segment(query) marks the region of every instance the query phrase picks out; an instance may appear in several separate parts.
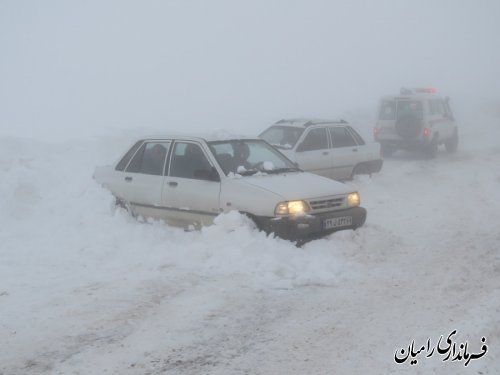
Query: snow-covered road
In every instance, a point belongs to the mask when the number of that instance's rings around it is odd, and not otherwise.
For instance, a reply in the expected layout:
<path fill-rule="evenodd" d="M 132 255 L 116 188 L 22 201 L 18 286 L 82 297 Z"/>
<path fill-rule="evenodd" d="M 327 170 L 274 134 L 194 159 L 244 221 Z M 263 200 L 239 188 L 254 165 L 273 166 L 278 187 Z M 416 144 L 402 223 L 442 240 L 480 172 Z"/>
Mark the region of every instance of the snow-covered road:
<path fill-rule="evenodd" d="M 426 160 L 418 154 L 399 152 L 385 162 L 382 173 L 348 182 L 358 188 L 368 212 L 367 224 L 358 230 L 341 232 L 298 248 L 285 241 L 267 237 L 251 228 L 244 218 L 236 214 L 220 217 L 216 225 L 190 234 L 157 222 L 139 223 L 121 211 L 112 209 L 112 197 L 91 179 L 94 166 L 114 159 L 132 139 L 126 134 L 111 144 L 109 137 L 68 142 L 35 141 L 22 138 L 0 137 L 0 374 L 400 374 L 500 374 L 500 127 L 492 121 L 480 135 L 471 127 L 463 129 L 458 153 L 450 155 L 441 149 L 437 160 Z M 471 353 L 481 353 L 481 337 L 486 337 L 487 353 L 464 367 L 465 361 L 442 361 L 444 355 L 417 355 L 417 365 L 395 363 L 394 353 L 414 341 L 417 347 L 446 336 L 456 329 L 455 342 L 467 342 Z"/>

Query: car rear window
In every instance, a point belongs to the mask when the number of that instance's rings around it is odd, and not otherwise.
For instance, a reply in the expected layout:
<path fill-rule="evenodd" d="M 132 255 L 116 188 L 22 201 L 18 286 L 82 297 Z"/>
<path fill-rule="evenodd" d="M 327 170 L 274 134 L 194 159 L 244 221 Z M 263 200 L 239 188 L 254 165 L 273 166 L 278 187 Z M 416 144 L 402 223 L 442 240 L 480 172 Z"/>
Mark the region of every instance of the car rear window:
<path fill-rule="evenodd" d="M 134 155 L 143 142 L 143 140 L 139 140 L 141 141 L 136 142 L 124 156 L 117 165 L 115 169 L 119 171 L 123 171 L 125 169 L 133 155 Z"/>
<path fill-rule="evenodd" d="M 421 101 L 413 100 L 402 99 L 400 100 L 383 100 L 380 107 L 379 116 L 379 120 L 394 120 L 409 116 L 415 116 L 422 119 L 423 113 L 423 109 Z"/>
<path fill-rule="evenodd" d="M 352 134 L 356 141 L 358 145 L 365 145 L 365 141 L 363 139 L 352 127 L 348 126 L 347 128 L 348 128 L 351 134 Z"/>
<path fill-rule="evenodd" d="M 397 119 L 410 116 L 414 116 L 420 119 L 423 117 L 423 109 L 421 101 L 409 100 L 398 100 L 397 103 Z"/>
<path fill-rule="evenodd" d="M 357 144 L 354 138 L 353 137 L 345 127 L 333 127 L 329 129 L 332 139 L 332 144 L 334 148 L 347 147 L 356 146 Z"/>

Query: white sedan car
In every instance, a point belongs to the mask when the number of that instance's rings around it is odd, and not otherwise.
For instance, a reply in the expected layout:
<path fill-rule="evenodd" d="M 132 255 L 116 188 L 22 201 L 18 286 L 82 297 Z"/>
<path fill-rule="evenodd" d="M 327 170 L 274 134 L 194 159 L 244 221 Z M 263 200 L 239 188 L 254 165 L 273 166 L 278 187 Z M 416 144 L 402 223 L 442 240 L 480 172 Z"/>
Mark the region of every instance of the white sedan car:
<path fill-rule="evenodd" d="M 254 221 L 259 229 L 286 239 L 301 242 L 320 237 L 341 229 L 354 229 L 363 225 L 366 217 L 366 210 L 360 206 L 360 195 L 344 184 L 299 170 L 294 164 L 262 139 L 212 139 L 197 137 L 164 136 L 140 139 L 130 147 L 115 165 L 96 167 L 94 178 L 116 196 L 117 202 L 125 207 L 134 215 L 162 219 L 170 224 L 184 227 L 209 225 L 218 214 L 235 210 L 247 215 Z"/>
<path fill-rule="evenodd" d="M 301 169 L 336 180 L 347 180 L 358 174 L 370 174 L 380 171 L 383 163 L 379 144 L 374 142 L 365 142 L 361 136 L 344 120 L 322 120 L 300 119 L 279 120 L 258 136 L 265 140 L 297 164 Z"/>

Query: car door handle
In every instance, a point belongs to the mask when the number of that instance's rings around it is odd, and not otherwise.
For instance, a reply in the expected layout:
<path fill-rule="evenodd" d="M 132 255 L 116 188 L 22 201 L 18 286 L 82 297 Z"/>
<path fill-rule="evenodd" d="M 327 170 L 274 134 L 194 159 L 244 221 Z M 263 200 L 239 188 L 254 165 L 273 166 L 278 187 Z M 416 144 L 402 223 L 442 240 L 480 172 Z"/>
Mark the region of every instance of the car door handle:
<path fill-rule="evenodd" d="M 327 151 L 322 152 L 323 155 L 327 155 L 330 153 Z"/>
<path fill-rule="evenodd" d="M 353 148 L 352 151 L 354 152 L 358 152 L 358 149 L 357 148 Z"/>
<path fill-rule="evenodd" d="M 174 187 L 178 186 L 178 183 L 175 181 L 169 181 L 168 184 L 169 186 Z"/>
<path fill-rule="evenodd" d="M 130 182 L 134 179 L 132 177 L 128 176 L 124 178 L 126 182 Z"/>

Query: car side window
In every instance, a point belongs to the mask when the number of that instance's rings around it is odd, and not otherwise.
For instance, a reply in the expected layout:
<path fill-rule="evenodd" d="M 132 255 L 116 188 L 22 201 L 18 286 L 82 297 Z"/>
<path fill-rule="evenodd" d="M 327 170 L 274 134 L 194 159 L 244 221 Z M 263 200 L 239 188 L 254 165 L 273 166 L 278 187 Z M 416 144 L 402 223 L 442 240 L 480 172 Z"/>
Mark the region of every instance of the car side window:
<path fill-rule="evenodd" d="M 219 179 L 217 172 L 211 165 L 202 149 L 198 144 L 185 142 L 175 142 L 170 164 L 170 176 L 175 177 L 203 180 L 215 181 Z"/>
<path fill-rule="evenodd" d="M 145 148 L 145 144 L 143 143 L 139 149 L 135 154 L 132 159 L 128 165 L 126 169 L 126 172 L 133 173 L 139 173 L 140 168 L 141 166 Z"/>
<path fill-rule="evenodd" d="M 353 137 L 345 127 L 333 127 L 329 129 L 332 138 L 332 142 L 333 148 L 350 147 L 358 145 Z"/>
<path fill-rule="evenodd" d="M 435 100 L 429 100 L 428 103 L 429 109 L 429 113 L 430 115 L 434 115 L 436 112 Z"/>
<path fill-rule="evenodd" d="M 429 101 L 429 111 L 431 115 L 442 114 L 444 113 L 444 105 L 442 100 L 440 99 L 434 99 Z"/>
<path fill-rule="evenodd" d="M 134 155 L 143 142 L 143 140 L 139 140 L 141 141 L 136 142 L 123 157 L 118 164 L 117 164 L 115 169 L 119 171 L 124 171 L 127 165 L 129 164 L 130 160 Z"/>
<path fill-rule="evenodd" d="M 328 140 L 327 135 L 326 128 L 316 128 L 310 130 L 301 144 L 298 146 L 297 151 L 308 151 L 319 150 L 328 148 Z"/>
<path fill-rule="evenodd" d="M 438 99 L 437 102 L 437 108 L 438 114 L 442 115 L 443 113 L 444 115 L 444 108 L 442 100 Z"/>
<path fill-rule="evenodd" d="M 380 108 L 379 117 L 380 120 L 394 120 L 396 116 L 396 104 L 394 100 L 384 100 L 381 104 Z"/>
<path fill-rule="evenodd" d="M 163 175 L 165 161 L 171 141 L 164 141 L 162 142 L 148 142 L 144 143 L 135 155 L 125 171 L 132 173 L 140 173 L 152 175 Z"/>
<path fill-rule="evenodd" d="M 355 140 L 358 145 L 364 145 L 366 144 L 362 137 L 361 137 L 357 131 L 352 128 L 353 127 L 348 126 L 347 128 L 349 132 L 350 133 L 351 133 Z"/>
<path fill-rule="evenodd" d="M 170 142 L 150 142 L 146 144 L 146 145 L 139 173 L 149 174 L 154 175 L 163 175 L 166 157 L 170 146 Z"/>
<path fill-rule="evenodd" d="M 450 101 L 449 97 L 446 97 L 444 101 L 444 106 L 445 116 L 452 120 L 454 119 L 454 117 L 450 106 L 449 99 Z"/>

